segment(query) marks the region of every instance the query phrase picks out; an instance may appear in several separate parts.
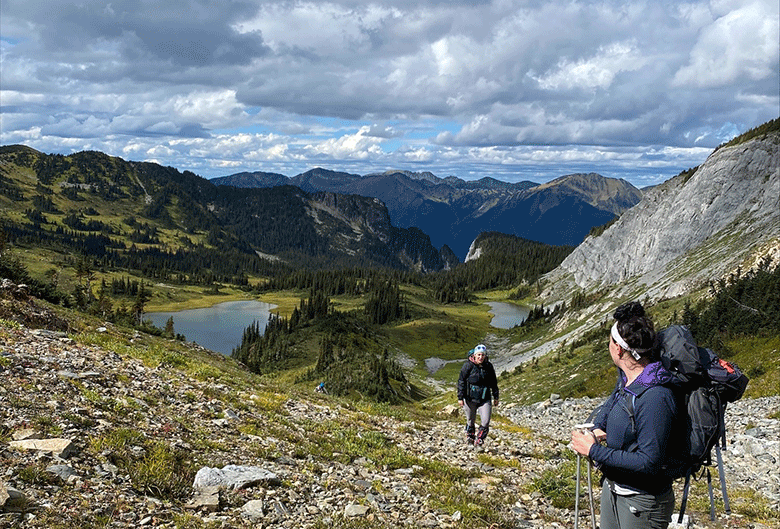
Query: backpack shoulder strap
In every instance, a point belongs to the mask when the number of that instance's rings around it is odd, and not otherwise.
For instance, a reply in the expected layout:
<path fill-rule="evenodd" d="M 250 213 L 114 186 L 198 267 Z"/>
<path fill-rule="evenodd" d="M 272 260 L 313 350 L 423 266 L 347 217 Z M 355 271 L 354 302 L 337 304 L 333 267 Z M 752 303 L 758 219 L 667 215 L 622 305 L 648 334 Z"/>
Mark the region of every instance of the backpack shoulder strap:
<path fill-rule="evenodd" d="M 627 451 L 634 451 L 638 445 L 638 441 L 636 440 L 637 430 L 636 426 L 635 409 L 636 395 L 628 392 L 624 392 L 619 397 L 622 407 L 627 414 L 631 425 L 631 431 L 633 432 L 635 439 L 627 449 Z"/>
<path fill-rule="evenodd" d="M 631 423 L 632 431 L 636 433 L 635 405 L 636 399 L 636 395 L 632 393 L 628 393 L 626 395 L 631 397 L 624 399 L 625 403 L 625 408 L 628 414 Z"/>

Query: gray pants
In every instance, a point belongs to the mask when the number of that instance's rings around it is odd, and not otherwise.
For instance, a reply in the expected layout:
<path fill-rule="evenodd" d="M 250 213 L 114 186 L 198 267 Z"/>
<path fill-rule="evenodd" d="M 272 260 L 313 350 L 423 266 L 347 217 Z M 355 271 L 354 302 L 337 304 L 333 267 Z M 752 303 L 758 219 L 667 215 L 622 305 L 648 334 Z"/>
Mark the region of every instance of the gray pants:
<path fill-rule="evenodd" d="M 615 494 L 610 488 L 606 479 L 602 487 L 601 502 L 600 529 L 667 529 L 674 510 L 674 493 L 671 489 L 667 492 L 656 496 L 648 494 L 639 494 L 627 496 Z"/>
<path fill-rule="evenodd" d="M 492 401 L 487 401 L 483 403 L 474 402 L 467 399 L 464 399 L 463 409 L 466 417 L 467 425 L 466 424 L 467 431 L 474 432 L 476 416 L 478 413 L 480 417 L 480 425 L 483 429 L 488 427 L 490 422 L 492 411 Z"/>

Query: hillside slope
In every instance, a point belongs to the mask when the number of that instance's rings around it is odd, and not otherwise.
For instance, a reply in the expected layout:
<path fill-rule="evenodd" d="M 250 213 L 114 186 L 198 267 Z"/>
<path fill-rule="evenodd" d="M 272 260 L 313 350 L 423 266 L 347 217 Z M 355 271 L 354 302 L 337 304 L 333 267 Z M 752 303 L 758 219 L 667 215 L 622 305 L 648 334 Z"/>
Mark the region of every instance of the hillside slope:
<path fill-rule="evenodd" d="M 274 255 L 292 266 L 377 266 L 408 270 L 441 270 L 454 264 L 450 250 L 438 251 L 423 232 L 392 226 L 386 206 L 373 198 L 329 193 L 309 193 L 290 185 L 263 189 L 242 189 L 216 185 L 192 173 L 150 163 L 130 162 L 98 152 L 81 152 L 68 156 L 48 155 L 23 146 L 0 146 L 0 228 L 9 234 L 10 240 L 111 261 L 112 265 L 129 268 L 139 267 L 172 269 L 193 278 L 210 276 L 222 281 L 241 281 L 240 275 L 269 273 L 270 265 L 255 254 Z"/>
<path fill-rule="evenodd" d="M 716 150 L 699 168 L 682 174 L 646 192 L 641 202 L 627 211 L 601 235 L 589 237 L 565 259 L 558 268 L 547 275 L 548 288 L 543 295 L 549 299 L 564 299 L 571 288 L 588 289 L 619 285 L 622 292 L 658 298 L 683 294 L 737 270 L 748 270 L 763 256 L 773 256 L 776 263 L 780 256 L 780 132 L 776 127 L 771 132 L 744 142 Z"/>
<path fill-rule="evenodd" d="M 69 333 L 27 327 L 0 319 L 0 403 L 0 447 L 5 471 L 0 478 L 0 527 L 56 529 L 161 527 L 195 529 L 259 527 L 331 528 L 460 527 L 503 529 L 573 527 L 573 464 L 567 447 L 568 425 L 579 422 L 598 401 L 548 401 L 538 406 L 512 407 L 512 395 L 506 395 L 494 419 L 485 451 L 473 451 L 462 444 L 462 423 L 457 409 L 434 404 L 423 409 L 382 407 L 345 401 L 260 379 L 228 358 L 185 344 L 161 341 L 114 326 L 96 326 L 94 321 L 71 321 Z M 732 502 L 739 524 L 708 520 L 693 502 L 688 509 L 697 521 L 693 529 L 715 527 L 770 528 L 754 521 L 778 503 L 770 477 L 760 471 L 780 428 L 780 420 L 767 418 L 780 407 L 778 397 L 737 403 L 729 415 L 729 430 L 737 439 L 725 456 Z M 15 314 L 48 310 L 18 294 L 8 299 L 0 289 L 0 306 L 13 305 Z M 205 476 L 226 478 L 233 467 L 241 481 L 206 481 Z"/>

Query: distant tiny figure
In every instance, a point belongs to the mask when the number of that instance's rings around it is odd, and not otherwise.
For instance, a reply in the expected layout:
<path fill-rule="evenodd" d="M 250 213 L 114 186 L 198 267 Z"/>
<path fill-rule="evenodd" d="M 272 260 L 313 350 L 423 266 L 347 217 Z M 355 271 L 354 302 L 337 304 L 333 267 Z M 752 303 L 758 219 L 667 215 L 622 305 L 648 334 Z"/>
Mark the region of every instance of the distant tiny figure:
<path fill-rule="evenodd" d="M 320 393 L 327 394 L 327 391 L 325 387 L 325 383 L 323 382 L 321 382 L 315 389 L 315 391 Z"/>
<path fill-rule="evenodd" d="M 493 405 L 497 406 L 499 402 L 499 392 L 495 370 L 487 356 L 487 349 L 485 345 L 479 344 L 469 352 L 468 360 L 463 365 L 459 376 L 457 388 L 458 404 L 463 408 L 466 418 L 466 443 L 481 447 L 488 434 Z M 476 417 L 478 413 L 480 417 L 480 428 L 476 431 Z"/>

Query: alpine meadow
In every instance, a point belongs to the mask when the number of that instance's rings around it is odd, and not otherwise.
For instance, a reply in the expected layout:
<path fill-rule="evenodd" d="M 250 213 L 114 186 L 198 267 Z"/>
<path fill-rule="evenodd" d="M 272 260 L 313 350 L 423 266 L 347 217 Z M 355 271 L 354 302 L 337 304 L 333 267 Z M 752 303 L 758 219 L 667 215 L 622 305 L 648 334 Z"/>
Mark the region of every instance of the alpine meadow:
<path fill-rule="evenodd" d="M 0 454 L 5 471 L 0 478 L 0 526 L 26 528 L 392 528 L 396 527 L 569 528 L 590 523 L 586 490 L 575 486 L 577 456 L 569 447 L 572 426 L 583 422 L 614 388 L 617 371 L 608 353 L 613 311 L 626 301 L 641 301 L 659 330 L 675 324 L 686 325 L 698 344 L 737 366 L 750 379 L 742 399 L 727 405 L 723 466 L 709 465 L 715 484 L 724 472 L 728 502 L 716 485 L 712 516 L 706 479 L 693 480 L 686 510 L 689 528 L 780 528 L 780 123 L 776 118 L 719 146 L 697 166 L 646 189 L 590 172 L 565 175 L 544 184 L 487 179 L 472 182 L 401 170 L 361 175 L 318 168 L 290 177 L 274 173 L 239 173 L 209 180 L 189 171 L 87 151 L 66 155 L 44 153 L 24 145 L 0 146 Z M 275 305 L 270 319 L 248 326 L 229 356 L 206 349 L 178 330 L 175 314 L 162 329 L 146 319 L 149 312 L 172 312 L 254 299 Z M 463 411 L 457 406 L 456 382 L 469 350 L 483 343 L 497 372 L 500 395 L 484 447 L 465 448 Z M 523 323 L 506 328 L 491 326 L 493 302 L 527 310 Z M 678 512 L 683 483 L 675 480 Z M 592 488 L 601 489 L 596 468 Z"/>

